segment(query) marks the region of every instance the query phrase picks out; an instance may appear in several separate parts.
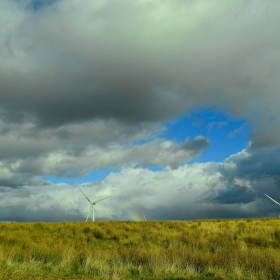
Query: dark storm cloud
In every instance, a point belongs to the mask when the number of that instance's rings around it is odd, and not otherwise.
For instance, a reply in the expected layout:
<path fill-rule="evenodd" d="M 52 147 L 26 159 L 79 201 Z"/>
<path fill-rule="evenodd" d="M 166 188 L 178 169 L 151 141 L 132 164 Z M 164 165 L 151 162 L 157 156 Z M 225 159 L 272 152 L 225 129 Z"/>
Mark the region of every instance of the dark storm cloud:
<path fill-rule="evenodd" d="M 253 191 L 245 186 L 242 186 L 234 185 L 224 190 L 219 191 L 219 192 L 215 198 L 209 200 L 215 203 L 216 202 L 220 204 L 235 204 L 248 203 L 254 200 L 255 196 Z"/>
<path fill-rule="evenodd" d="M 57 1 L 50 5 L 35 12 L 11 1 L 5 1 L 1 15 L 3 25 L 1 54 L 3 59 L 0 69 L 0 98 L 2 115 L 13 121 L 30 119 L 45 127 L 54 127 L 96 119 L 115 119 L 129 123 L 137 123 L 145 121 L 160 121 L 185 112 L 193 106 L 215 106 L 225 110 L 230 110 L 231 114 L 247 118 L 254 126 L 256 130 L 252 135 L 256 146 L 275 145 L 280 137 L 271 137 L 260 132 L 263 128 L 270 132 L 270 119 L 274 118 L 273 128 L 279 128 L 279 111 L 276 105 L 279 101 L 279 51 L 278 20 L 280 12 L 280 4 L 276 1 L 240 1 L 236 2 L 214 1 L 187 1 L 171 0 L 164 3 L 160 1 L 82 1 Z M 278 136 L 279 129 L 273 129 L 274 136 Z M 260 114 L 260 121 L 255 119 L 255 114 Z"/>
<path fill-rule="evenodd" d="M 266 213 L 268 214 L 273 206 L 264 195 L 266 193 L 275 198 L 276 200 L 280 198 L 280 168 L 279 166 L 280 152 L 279 148 L 263 148 L 265 149 L 253 150 L 249 149 L 233 155 L 223 163 L 216 167 L 219 174 L 219 183 L 215 182 L 209 184 L 210 188 L 208 195 L 205 199 L 205 201 L 226 205 L 229 204 L 240 204 L 249 205 L 251 202 L 253 206 L 255 204 L 259 205 L 255 210 L 255 214 L 262 216 Z"/>

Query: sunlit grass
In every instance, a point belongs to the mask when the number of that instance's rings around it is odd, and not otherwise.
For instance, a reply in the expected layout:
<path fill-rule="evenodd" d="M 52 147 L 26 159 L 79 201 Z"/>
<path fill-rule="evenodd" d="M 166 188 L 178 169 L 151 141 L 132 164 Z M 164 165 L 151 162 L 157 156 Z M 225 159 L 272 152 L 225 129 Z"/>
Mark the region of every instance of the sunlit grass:
<path fill-rule="evenodd" d="M 257 279 L 280 279 L 280 219 L 244 219 L 238 220 L 169 221 L 125 222 L 111 222 L 33 223 L 22 223 L 0 224 L 0 279 Z"/>

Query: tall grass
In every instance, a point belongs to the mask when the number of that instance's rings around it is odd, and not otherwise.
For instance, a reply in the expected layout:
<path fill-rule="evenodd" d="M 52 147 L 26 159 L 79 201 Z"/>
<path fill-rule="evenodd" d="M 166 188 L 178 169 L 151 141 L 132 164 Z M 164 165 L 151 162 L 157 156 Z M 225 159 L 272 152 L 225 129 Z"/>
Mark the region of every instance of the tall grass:
<path fill-rule="evenodd" d="M 276 219 L 248 219 L 246 220 L 224 220 L 180 221 L 114 222 L 108 222 L 36 223 L 22 223 L 0 224 L 0 279 L 165 279 L 280 279 L 280 221 Z"/>

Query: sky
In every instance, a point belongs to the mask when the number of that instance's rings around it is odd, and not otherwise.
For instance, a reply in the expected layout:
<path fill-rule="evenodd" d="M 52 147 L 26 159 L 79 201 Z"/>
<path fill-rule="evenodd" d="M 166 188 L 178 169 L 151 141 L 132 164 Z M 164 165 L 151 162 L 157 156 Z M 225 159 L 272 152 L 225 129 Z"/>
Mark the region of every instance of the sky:
<path fill-rule="evenodd" d="M 86 219 L 89 204 L 78 187 L 93 201 L 112 196 L 96 204 L 95 213 L 96 220 L 144 220 L 144 213 L 147 220 L 174 220 L 271 217 L 279 216 L 280 208 L 266 197 L 264 192 L 280 202 L 280 37 L 279 32 L 280 2 L 273 0 L 238 0 L 234 1 L 214 0 L 95 0 L 1 0 L 0 12 L 0 221 L 44 221 L 48 222 L 71 221 L 82 221 Z"/>

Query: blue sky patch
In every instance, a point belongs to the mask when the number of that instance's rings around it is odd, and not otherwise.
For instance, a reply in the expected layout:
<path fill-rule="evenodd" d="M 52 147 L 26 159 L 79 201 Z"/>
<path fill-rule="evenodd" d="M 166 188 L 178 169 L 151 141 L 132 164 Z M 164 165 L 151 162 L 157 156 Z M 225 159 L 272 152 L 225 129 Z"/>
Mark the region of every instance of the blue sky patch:
<path fill-rule="evenodd" d="M 48 6 L 52 5 L 53 3 L 57 1 L 58 0 L 33 0 L 29 6 L 31 8 L 35 10 L 36 11 Z"/>
<path fill-rule="evenodd" d="M 71 173 L 73 173 L 73 171 L 68 171 L 65 177 L 49 176 L 42 176 L 41 179 L 45 180 L 50 181 L 56 184 L 59 183 L 74 183 L 81 184 L 87 182 L 96 182 L 104 180 L 110 173 L 114 172 L 115 171 L 108 167 L 103 167 L 105 168 L 100 168 L 92 170 L 89 174 L 84 176 L 78 177 L 71 177 Z"/>
<path fill-rule="evenodd" d="M 244 119 L 233 119 L 223 113 L 212 108 L 208 108 L 206 109 L 199 109 L 193 110 L 191 114 L 166 123 L 167 130 L 161 136 L 173 141 L 180 142 L 184 141 L 187 138 L 193 138 L 200 135 L 207 137 L 211 141 L 211 146 L 203 151 L 202 155 L 197 159 L 196 159 L 191 162 L 200 162 L 213 161 L 220 162 L 231 155 L 240 151 L 245 148 L 248 142 L 249 126 Z"/>

